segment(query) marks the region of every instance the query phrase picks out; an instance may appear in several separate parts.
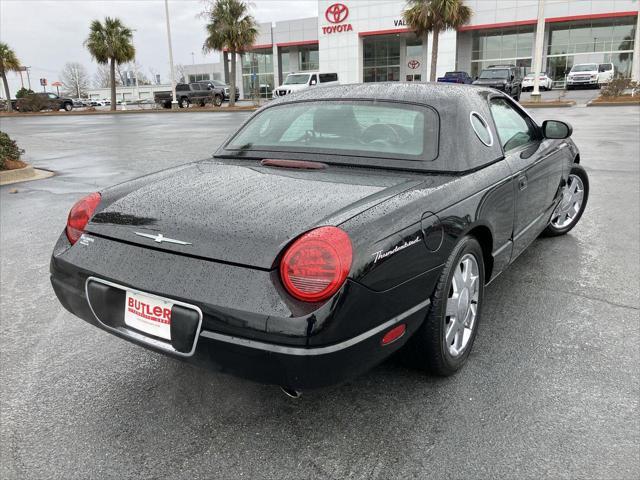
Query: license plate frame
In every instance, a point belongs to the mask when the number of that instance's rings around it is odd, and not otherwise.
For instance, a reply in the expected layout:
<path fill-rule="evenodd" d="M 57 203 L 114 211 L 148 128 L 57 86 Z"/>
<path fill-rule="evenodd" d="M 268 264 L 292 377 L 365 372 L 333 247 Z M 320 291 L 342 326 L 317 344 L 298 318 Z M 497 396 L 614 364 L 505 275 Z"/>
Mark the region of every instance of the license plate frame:
<path fill-rule="evenodd" d="M 202 310 L 196 305 L 166 297 L 157 295 L 143 291 L 124 285 L 93 276 L 86 277 L 84 290 L 88 305 L 95 319 L 105 330 L 110 331 L 119 336 L 141 344 L 147 345 L 155 349 L 165 351 L 173 355 L 181 357 L 190 357 L 194 355 L 200 335 L 202 330 L 203 316 Z M 161 338 L 148 335 L 131 328 L 124 324 L 121 326 L 113 326 L 101 320 L 94 309 L 91 303 L 91 298 L 89 294 L 89 285 L 93 282 L 101 284 L 118 289 L 126 293 L 127 291 L 170 302 L 174 305 L 178 305 L 195 311 L 198 315 L 198 322 L 191 350 L 187 352 L 178 351 L 172 346 L 170 342 Z"/>

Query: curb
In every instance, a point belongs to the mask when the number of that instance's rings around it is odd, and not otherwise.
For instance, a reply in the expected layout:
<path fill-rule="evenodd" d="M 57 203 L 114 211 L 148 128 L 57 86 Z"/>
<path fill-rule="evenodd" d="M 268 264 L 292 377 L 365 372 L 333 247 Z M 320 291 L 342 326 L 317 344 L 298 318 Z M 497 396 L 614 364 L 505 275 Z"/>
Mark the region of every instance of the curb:
<path fill-rule="evenodd" d="M 588 107 L 598 107 L 602 106 L 603 107 L 626 106 L 636 106 L 640 107 L 640 102 L 595 102 L 592 100 L 585 105 Z"/>
<path fill-rule="evenodd" d="M 576 106 L 576 102 L 572 101 L 567 102 L 559 103 L 527 102 L 521 103 L 519 104 L 525 108 L 567 108 Z"/>
<path fill-rule="evenodd" d="M 213 113 L 236 112 L 251 112 L 256 110 L 261 107 L 252 107 L 246 107 L 232 108 L 226 107 L 215 109 L 188 108 L 175 110 L 171 109 L 146 109 L 124 110 L 119 110 L 113 111 L 109 110 L 99 111 L 82 111 L 60 112 L 11 112 L 13 113 L 0 112 L 0 118 L 23 117 L 33 117 L 46 116 L 50 117 L 59 116 L 74 116 L 93 115 L 126 114 L 157 113 Z"/>
<path fill-rule="evenodd" d="M 22 182 L 47 178 L 53 176 L 55 172 L 33 168 L 30 164 L 20 169 L 0 171 L 0 185 L 7 185 Z"/>

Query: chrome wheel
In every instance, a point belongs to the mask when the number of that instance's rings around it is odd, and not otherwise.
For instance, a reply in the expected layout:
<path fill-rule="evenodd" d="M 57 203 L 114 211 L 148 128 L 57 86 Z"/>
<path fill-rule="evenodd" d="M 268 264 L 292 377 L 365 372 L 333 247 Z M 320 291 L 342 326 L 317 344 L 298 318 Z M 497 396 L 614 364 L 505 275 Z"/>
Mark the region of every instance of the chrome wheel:
<path fill-rule="evenodd" d="M 562 229 L 570 225 L 577 217 L 581 210 L 584 198 L 584 184 L 578 175 L 570 174 L 567 184 L 563 189 L 562 194 L 562 198 L 555 210 L 551 218 L 551 225 L 555 228 Z"/>
<path fill-rule="evenodd" d="M 471 254 L 465 254 L 460 260 L 455 269 L 446 305 L 444 340 L 449 353 L 453 358 L 461 355 L 466 349 L 475 327 L 478 310 L 478 303 L 480 287 L 479 282 L 479 268 L 475 256 Z"/>

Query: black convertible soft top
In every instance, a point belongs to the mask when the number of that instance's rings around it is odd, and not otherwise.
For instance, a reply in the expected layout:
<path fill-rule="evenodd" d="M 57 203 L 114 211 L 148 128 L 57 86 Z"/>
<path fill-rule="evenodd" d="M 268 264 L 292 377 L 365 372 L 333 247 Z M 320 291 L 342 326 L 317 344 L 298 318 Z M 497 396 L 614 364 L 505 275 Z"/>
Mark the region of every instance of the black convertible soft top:
<path fill-rule="evenodd" d="M 435 83 L 400 82 L 352 84 L 308 89 L 274 100 L 256 112 L 257 116 L 262 111 L 277 105 L 302 102 L 357 100 L 418 104 L 432 107 L 440 118 L 438 155 L 432 160 L 417 161 L 413 160 L 386 162 L 377 158 L 366 162 L 345 160 L 346 163 L 378 165 L 387 167 L 433 171 L 460 172 L 474 170 L 503 157 L 503 152 L 497 137 L 494 123 L 489 109 L 488 100 L 490 96 L 503 96 L 500 92 L 489 88 L 467 85 Z M 489 146 L 483 143 L 473 129 L 471 121 L 472 114 L 477 114 L 486 122 L 494 140 Z M 223 148 L 216 153 L 217 156 L 234 153 Z M 317 158 L 317 160 L 332 161 L 327 158 Z M 286 159 L 292 155 L 280 155 Z"/>

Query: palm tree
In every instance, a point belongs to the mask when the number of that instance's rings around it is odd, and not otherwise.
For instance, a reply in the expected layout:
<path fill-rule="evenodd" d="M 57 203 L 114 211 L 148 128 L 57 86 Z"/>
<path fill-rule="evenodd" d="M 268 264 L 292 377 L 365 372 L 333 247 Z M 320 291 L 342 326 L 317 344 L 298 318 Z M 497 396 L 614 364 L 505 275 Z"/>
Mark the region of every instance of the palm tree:
<path fill-rule="evenodd" d="M 133 31 L 123 25 L 119 18 L 114 18 L 106 17 L 103 24 L 99 20 L 95 20 L 91 23 L 89 36 L 84 43 L 92 56 L 99 64 L 109 64 L 110 74 L 111 102 L 111 110 L 116 110 L 116 64 L 132 61 L 135 57 L 135 49 L 132 43 Z"/>
<path fill-rule="evenodd" d="M 3 81 L 6 98 L 7 99 L 6 106 L 7 111 L 11 113 L 12 109 L 9 86 L 6 75 L 6 71 L 18 71 L 21 65 L 15 53 L 6 43 L 0 42 L 0 75 Z"/>
<path fill-rule="evenodd" d="M 206 26 L 207 36 L 202 50 L 207 53 L 213 50 L 228 51 L 231 55 L 230 91 L 229 106 L 235 105 L 236 80 L 236 55 L 254 44 L 258 34 L 257 24 L 253 16 L 248 13 L 248 4 L 242 0 L 215 0 L 205 15 L 208 22 Z"/>
<path fill-rule="evenodd" d="M 463 4 L 463 0 L 408 0 L 407 7 L 403 13 L 403 18 L 407 24 L 413 29 L 419 38 L 431 33 L 433 37 L 432 46 L 430 81 L 435 81 L 436 77 L 437 57 L 438 53 L 439 33 L 451 29 L 457 29 L 470 21 L 473 12 L 470 8 Z"/>

